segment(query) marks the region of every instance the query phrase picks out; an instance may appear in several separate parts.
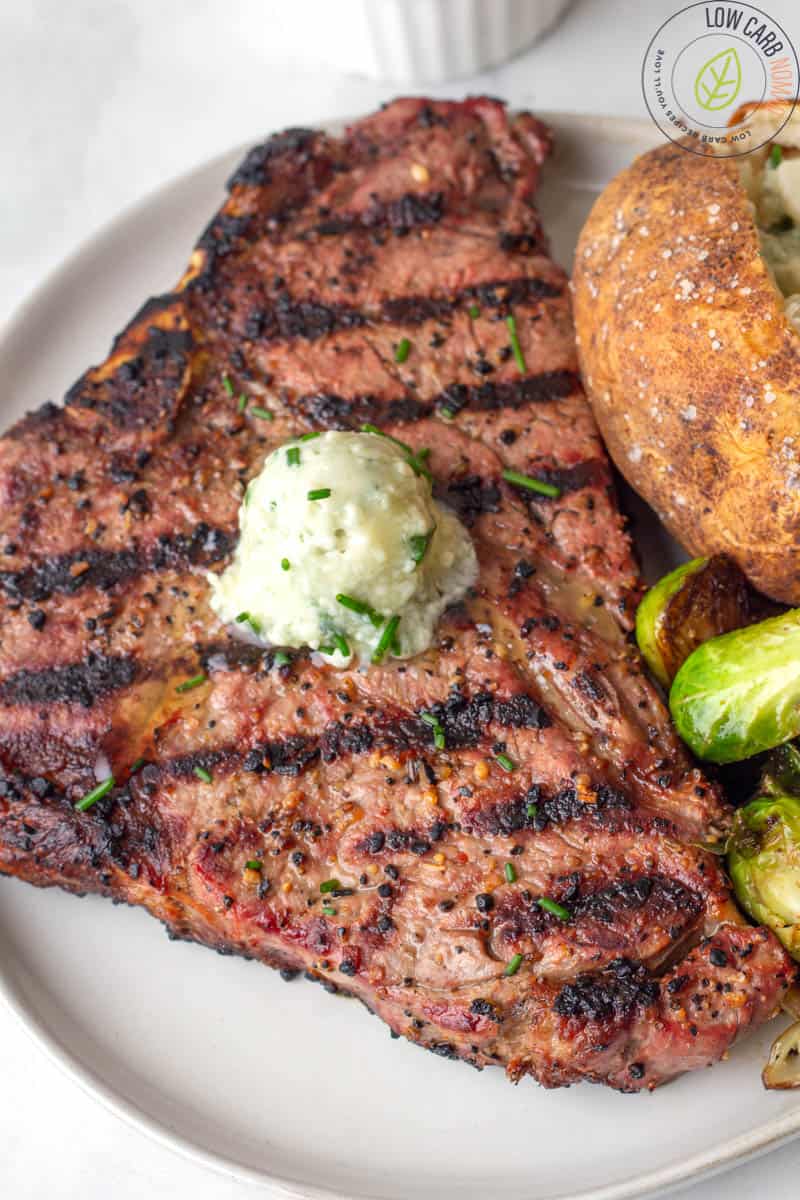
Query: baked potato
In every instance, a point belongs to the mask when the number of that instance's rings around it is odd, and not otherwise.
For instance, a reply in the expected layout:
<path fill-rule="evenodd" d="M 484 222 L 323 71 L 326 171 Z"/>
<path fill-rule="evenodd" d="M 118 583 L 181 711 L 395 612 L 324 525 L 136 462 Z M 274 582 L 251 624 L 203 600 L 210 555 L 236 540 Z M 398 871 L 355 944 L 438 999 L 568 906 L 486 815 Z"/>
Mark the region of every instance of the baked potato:
<path fill-rule="evenodd" d="M 693 557 L 723 553 L 734 559 L 756 587 L 777 600 L 800 604 L 800 108 L 770 142 L 744 157 L 700 156 L 670 142 L 639 157 L 606 188 L 593 207 L 578 242 L 573 279 L 576 328 L 585 383 L 600 428 L 617 467 Z M 750 105 L 755 144 L 765 112 Z"/>

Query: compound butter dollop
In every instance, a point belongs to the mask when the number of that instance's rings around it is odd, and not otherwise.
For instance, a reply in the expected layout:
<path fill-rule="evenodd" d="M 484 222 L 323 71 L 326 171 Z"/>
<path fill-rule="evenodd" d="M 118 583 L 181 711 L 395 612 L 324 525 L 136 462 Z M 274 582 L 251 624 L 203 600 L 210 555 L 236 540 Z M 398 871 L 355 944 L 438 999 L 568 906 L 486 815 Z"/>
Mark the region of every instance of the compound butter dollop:
<path fill-rule="evenodd" d="M 379 661 L 386 656 L 409 657 L 430 646 L 437 620 L 448 605 L 462 598 L 477 577 L 477 561 L 471 538 L 458 518 L 434 499 L 424 456 L 380 433 L 327 432 L 286 443 L 268 455 L 260 474 L 251 482 L 240 510 L 240 538 L 233 562 L 220 576 L 209 575 L 212 606 L 220 618 L 275 646 L 311 646 L 338 667 L 349 663 L 354 655 L 365 661 Z"/>

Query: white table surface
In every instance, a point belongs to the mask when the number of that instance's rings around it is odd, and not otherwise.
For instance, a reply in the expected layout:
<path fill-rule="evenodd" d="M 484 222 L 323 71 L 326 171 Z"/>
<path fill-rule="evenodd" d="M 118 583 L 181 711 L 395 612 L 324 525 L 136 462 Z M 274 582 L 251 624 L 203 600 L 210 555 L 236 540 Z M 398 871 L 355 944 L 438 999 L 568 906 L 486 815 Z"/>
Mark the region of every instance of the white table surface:
<path fill-rule="evenodd" d="M 308 25 L 290 19 L 304 0 L 61 0 L 2 0 L 0 7 L 0 323 L 6 319 L 25 296 L 69 252 L 124 207 L 177 174 L 226 149 L 280 127 L 368 111 L 400 89 L 327 69 L 315 63 Z M 86 1096 L 35 1048 L 10 1014 L 0 1004 L 0 1196 L 13 1200 L 107 1200 L 161 1200 L 191 1193 L 193 1200 L 236 1200 L 273 1193 L 215 1175 L 150 1142 Z M 654 0 L 584 0 L 573 5 L 560 27 L 537 47 L 487 75 L 429 90 L 444 97 L 487 91 L 528 107 L 644 116 L 639 77 L 643 49 L 662 20 L 682 5 Z M 682 1193 L 693 1200 L 795 1200 L 800 1186 L 800 1142 Z M 763 0 L 764 5 L 800 46 L 800 8 L 796 0 Z"/>

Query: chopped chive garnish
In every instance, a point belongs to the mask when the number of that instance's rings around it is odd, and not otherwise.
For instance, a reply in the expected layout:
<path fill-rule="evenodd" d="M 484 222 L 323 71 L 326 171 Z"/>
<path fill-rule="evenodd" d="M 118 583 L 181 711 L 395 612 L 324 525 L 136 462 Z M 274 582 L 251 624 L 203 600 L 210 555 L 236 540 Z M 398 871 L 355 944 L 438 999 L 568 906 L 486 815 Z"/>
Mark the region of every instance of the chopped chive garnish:
<path fill-rule="evenodd" d="M 359 615 L 366 616 L 377 629 L 383 625 L 385 618 L 368 604 L 346 594 L 341 593 L 336 595 L 337 602 L 345 608 Z"/>
<path fill-rule="evenodd" d="M 411 348 L 411 344 L 408 338 L 402 338 L 396 347 L 394 357 L 396 363 L 400 364 L 404 363 L 407 359 Z"/>
<path fill-rule="evenodd" d="M 504 753 L 500 753 L 495 756 L 496 762 L 506 771 L 511 772 L 516 769 L 516 765 L 510 757 Z"/>
<path fill-rule="evenodd" d="M 508 883 L 513 883 L 517 881 L 517 874 L 514 866 L 511 862 L 507 862 L 504 867 L 504 872 L 505 878 Z"/>
<path fill-rule="evenodd" d="M 261 634 L 262 628 L 260 621 L 249 613 L 245 611 L 237 615 L 236 622 L 240 624 L 247 623 L 255 634 Z"/>
<path fill-rule="evenodd" d="M 480 315 L 480 307 L 476 304 L 474 304 L 469 307 L 468 311 L 469 315 L 472 319 L 477 319 Z"/>
<path fill-rule="evenodd" d="M 319 646 L 319 653 L 329 656 L 333 654 L 336 648 L 333 644 L 325 644 Z"/>
<path fill-rule="evenodd" d="M 395 614 L 387 622 L 382 632 L 379 640 L 371 657 L 371 662 L 376 665 L 381 663 L 395 636 L 400 620 L 400 616 Z"/>
<path fill-rule="evenodd" d="M 281 568 L 284 572 L 290 570 L 291 565 L 289 559 L 285 557 L 281 559 Z"/>
<path fill-rule="evenodd" d="M 342 885 L 337 879 L 328 879 L 320 884 L 319 890 L 323 895 L 340 889 Z"/>
<path fill-rule="evenodd" d="M 336 916 L 336 909 L 329 905 L 323 905 L 322 910 L 323 914 L 327 916 Z"/>
<path fill-rule="evenodd" d="M 307 499 L 310 501 L 314 501 L 328 498 L 331 494 L 331 488 L 320 488 L 311 490 L 307 494 Z"/>
<path fill-rule="evenodd" d="M 770 152 L 769 159 L 771 168 L 776 169 L 781 164 L 783 156 L 783 151 L 780 145 L 774 144 Z"/>
<path fill-rule="evenodd" d="M 234 392 L 234 388 L 231 380 L 229 376 L 225 374 L 222 378 L 223 387 L 229 396 L 233 396 Z"/>
<path fill-rule="evenodd" d="M 517 366 L 521 373 L 527 373 L 527 365 L 520 344 L 517 331 L 515 318 L 513 314 L 509 314 L 506 318 L 506 323 L 509 330 L 509 336 L 514 356 Z"/>
<path fill-rule="evenodd" d="M 507 965 L 504 974 L 507 976 L 512 976 L 516 974 L 522 964 L 523 958 L 522 954 L 516 953 L 511 959 Z"/>
<path fill-rule="evenodd" d="M 411 446 L 392 435 L 386 433 L 378 427 L 372 424 L 365 423 L 360 426 L 361 432 L 370 433 L 384 438 L 393 443 L 410 455 L 414 455 L 414 451 Z"/>
<path fill-rule="evenodd" d="M 526 808 L 526 818 L 529 820 L 535 820 L 538 814 L 538 807 L 536 803 L 529 803 Z"/>
<path fill-rule="evenodd" d="M 284 666 L 289 664 L 291 660 L 289 655 L 282 651 L 278 651 L 274 654 L 273 661 L 274 666 Z"/>
<path fill-rule="evenodd" d="M 407 461 L 417 475 L 422 475 L 432 482 L 432 475 L 423 461 L 430 455 L 430 450 L 426 448 L 416 453 L 411 446 L 389 434 L 372 424 L 362 424 L 360 428 L 361 432 L 370 433 L 384 438 L 391 442 L 404 451 L 408 457 Z"/>
<path fill-rule="evenodd" d="M 74 807 L 78 811 L 85 812 L 90 808 L 99 800 L 109 793 L 115 785 L 115 780 L 113 774 L 99 784 L 76 803 Z"/>
<path fill-rule="evenodd" d="M 138 757 L 134 762 L 129 769 L 129 775 L 132 775 L 138 772 L 144 764 L 146 760 L 142 757 Z"/>
<path fill-rule="evenodd" d="M 198 674 L 182 682 L 181 684 L 177 685 L 175 690 L 180 693 L 189 691 L 199 686 L 206 681 L 207 676 L 203 673 L 198 673 Z"/>
<path fill-rule="evenodd" d="M 449 408 L 443 408 L 441 411 L 441 415 L 444 419 L 448 420 L 452 420 L 456 417 L 457 413 L 453 410 Z"/>
<path fill-rule="evenodd" d="M 424 558 L 429 548 L 430 543 L 436 527 L 424 533 L 412 535 L 409 539 L 410 555 L 415 564 L 419 564 Z"/>
<path fill-rule="evenodd" d="M 350 650 L 349 645 L 345 637 L 340 633 L 336 632 L 332 635 L 335 647 L 343 657 L 350 657 Z"/>
<path fill-rule="evenodd" d="M 543 897 L 536 900 L 539 907 L 563 921 L 567 921 L 571 919 L 571 914 L 569 910 L 560 904 L 548 897 Z"/>
<path fill-rule="evenodd" d="M 561 494 L 561 489 L 545 481 L 540 480 L 506 468 L 502 473 L 502 478 L 507 481 L 516 485 L 552 498 L 558 498 Z"/>
<path fill-rule="evenodd" d="M 248 397 L 242 393 L 238 399 L 237 406 L 237 410 L 239 413 L 243 413 L 247 406 L 248 402 Z"/>
<path fill-rule="evenodd" d="M 321 436 L 321 431 L 314 431 L 316 432 L 311 432 L 301 435 L 299 439 L 300 441 L 305 442 L 315 439 Z"/>
<path fill-rule="evenodd" d="M 252 416 L 261 419 L 269 421 L 274 420 L 274 414 L 270 411 L 260 406 L 255 406 L 250 411 Z"/>
<path fill-rule="evenodd" d="M 341 593 L 336 595 L 336 599 L 337 603 L 359 615 L 369 616 L 373 611 L 371 606 L 346 594 Z"/>
<path fill-rule="evenodd" d="M 444 728 L 436 716 L 432 713 L 422 712 L 419 717 L 424 723 L 430 726 L 433 732 L 434 744 L 437 749 L 444 749 L 446 744 Z"/>
<path fill-rule="evenodd" d="M 286 451 L 287 465 L 290 466 L 300 466 L 300 451 L 298 447 L 291 447 Z"/>
<path fill-rule="evenodd" d="M 263 866 L 262 862 L 259 860 L 248 860 L 245 865 L 246 870 L 261 871 Z"/>
<path fill-rule="evenodd" d="M 194 775 L 203 782 L 207 784 L 212 784 L 212 776 L 209 771 L 201 766 L 194 766 L 193 771 Z"/>

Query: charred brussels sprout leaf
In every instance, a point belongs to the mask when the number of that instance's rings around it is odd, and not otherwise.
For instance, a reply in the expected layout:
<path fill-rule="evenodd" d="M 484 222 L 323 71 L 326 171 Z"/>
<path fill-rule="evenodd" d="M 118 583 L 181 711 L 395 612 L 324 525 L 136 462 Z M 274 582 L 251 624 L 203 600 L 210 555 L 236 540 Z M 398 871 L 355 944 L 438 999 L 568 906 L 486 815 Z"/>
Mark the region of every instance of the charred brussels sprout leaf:
<path fill-rule="evenodd" d="M 698 757 L 719 763 L 740 761 L 797 737 L 800 729 L 800 608 L 753 625 L 712 639 L 695 650 L 680 668 L 671 687 L 669 701 L 671 713 L 679 733 Z"/>
<path fill-rule="evenodd" d="M 664 637 L 665 616 L 671 600 L 684 585 L 688 577 L 703 568 L 709 560 L 705 558 L 698 558 L 679 567 L 660 579 L 645 595 L 636 612 L 636 636 L 639 648 L 651 672 L 663 685 L 668 686 L 674 673 L 669 670 L 670 649 Z"/>
<path fill-rule="evenodd" d="M 711 638 L 741 627 L 769 614 L 736 564 L 723 555 L 710 558 L 697 558 L 666 575 L 646 594 L 636 613 L 636 634 L 639 647 L 651 671 L 664 686 L 668 687 L 681 665 L 696 648 Z"/>
<path fill-rule="evenodd" d="M 728 845 L 728 867 L 737 897 L 742 906 L 754 920 L 771 928 L 789 952 L 800 960 L 800 798 L 786 795 L 759 796 L 737 812 Z"/>

